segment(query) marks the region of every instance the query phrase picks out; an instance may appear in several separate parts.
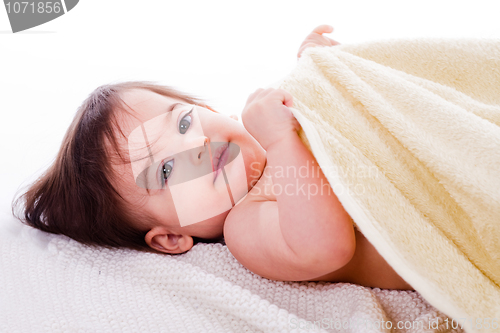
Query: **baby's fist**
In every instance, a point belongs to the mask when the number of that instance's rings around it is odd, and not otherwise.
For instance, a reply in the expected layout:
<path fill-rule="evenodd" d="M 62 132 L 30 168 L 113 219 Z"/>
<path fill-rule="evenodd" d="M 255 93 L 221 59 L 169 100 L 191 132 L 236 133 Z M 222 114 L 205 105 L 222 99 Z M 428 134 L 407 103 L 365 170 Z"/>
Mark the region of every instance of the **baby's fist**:
<path fill-rule="evenodd" d="M 258 140 L 262 147 L 266 150 L 274 143 L 286 138 L 291 134 L 296 133 L 300 126 L 289 108 L 293 106 L 293 96 L 285 90 L 268 88 L 270 89 L 259 89 L 249 96 L 245 107 L 242 113 L 242 123 L 252 136 Z"/>

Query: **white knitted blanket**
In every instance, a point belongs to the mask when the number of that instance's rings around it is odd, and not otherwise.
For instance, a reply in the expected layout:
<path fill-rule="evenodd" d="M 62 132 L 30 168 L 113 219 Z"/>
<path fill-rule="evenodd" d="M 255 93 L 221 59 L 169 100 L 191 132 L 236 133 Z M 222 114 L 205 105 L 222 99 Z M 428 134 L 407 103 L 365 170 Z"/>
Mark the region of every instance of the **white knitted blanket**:
<path fill-rule="evenodd" d="M 245 269 L 231 254 L 223 244 L 198 244 L 188 253 L 175 256 L 144 253 L 127 249 L 113 250 L 84 246 L 64 236 L 50 235 L 5 219 L 0 225 L 13 225 L 0 230 L 0 332 L 248 332 L 464 332 L 459 329 L 453 330 L 451 320 L 431 306 L 416 292 L 373 289 L 347 283 L 275 282 L 258 276 Z"/>

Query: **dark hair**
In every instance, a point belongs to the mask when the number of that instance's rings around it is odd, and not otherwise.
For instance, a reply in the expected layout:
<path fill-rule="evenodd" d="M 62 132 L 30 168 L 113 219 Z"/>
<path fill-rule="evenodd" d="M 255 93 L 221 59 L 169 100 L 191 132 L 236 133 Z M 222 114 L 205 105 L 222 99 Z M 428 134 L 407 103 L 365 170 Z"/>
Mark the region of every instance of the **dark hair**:
<path fill-rule="evenodd" d="M 134 81 L 100 86 L 92 92 L 79 108 L 71 124 L 66 133 L 56 159 L 47 171 L 21 196 L 13 202 L 13 214 L 25 224 L 46 232 L 65 235 L 79 242 L 89 245 L 96 245 L 110 248 L 125 247 L 148 252 L 155 252 L 146 243 L 144 237 L 149 230 L 140 229 L 134 221 L 146 221 L 148 216 L 139 216 L 126 207 L 125 201 L 118 192 L 110 180 L 112 176 L 111 155 L 115 153 L 124 161 L 117 139 L 117 130 L 123 135 L 116 122 L 119 110 L 126 112 L 121 106 L 123 102 L 120 97 L 120 93 L 130 89 L 145 89 L 164 96 L 180 99 L 191 104 L 201 104 L 198 99 L 165 86 L 143 81 Z M 19 217 L 15 208 L 23 204 L 23 211 Z M 193 237 L 196 243 L 201 240 Z"/>

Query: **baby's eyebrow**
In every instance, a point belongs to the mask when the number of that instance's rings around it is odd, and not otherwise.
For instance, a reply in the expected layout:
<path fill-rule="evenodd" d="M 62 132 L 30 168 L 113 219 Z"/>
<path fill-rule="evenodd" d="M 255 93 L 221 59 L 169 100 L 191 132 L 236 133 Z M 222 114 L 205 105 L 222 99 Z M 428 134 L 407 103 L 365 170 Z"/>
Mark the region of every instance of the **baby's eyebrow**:
<path fill-rule="evenodd" d="M 148 153 L 151 161 L 151 166 L 146 169 L 145 178 L 146 188 L 149 194 L 149 171 L 152 165 L 154 165 L 154 161 L 153 154 L 151 150 L 151 147 L 148 140 L 146 130 L 143 123 L 141 126 L 146 145 L 148 149 Z M 170 122 L 172 117 L 172 111 L 178 106 L 180 106 L 184 104 L 179 102 L 173 104 L 168 108 L 166 112 L 167 114 L 165 119 L 165 123 L 166 127 Z"/>
<path fill-rule="evenodd" d="M 173 109 L 176 109 L 174 108 L 180 105 L 183 105 L 183 103 L 178 102 L 173 104 L 172 104 L 168 110 L 166 111 L 169 112 L 173 111 Z"/>

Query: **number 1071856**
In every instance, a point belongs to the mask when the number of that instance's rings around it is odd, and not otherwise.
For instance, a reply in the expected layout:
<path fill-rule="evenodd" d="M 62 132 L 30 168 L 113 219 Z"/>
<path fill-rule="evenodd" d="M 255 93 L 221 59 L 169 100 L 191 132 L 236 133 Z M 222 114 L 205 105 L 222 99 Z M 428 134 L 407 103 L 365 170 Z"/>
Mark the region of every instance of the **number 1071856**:
<path fill-rule="evenodd" d="M 34 14 L 38 13 L 40 14 L 47 13 L 45 14 L 55 13 L 59 13 L 63 10 L 59 1 L 53 2 L 47 2 L 39 1 L 35 6 L 35 1 L 29 1 L 27 2 L 6 2 L 5 4 L 8 14 L 14 13 L 19 14 L 29 13 Z"/>

